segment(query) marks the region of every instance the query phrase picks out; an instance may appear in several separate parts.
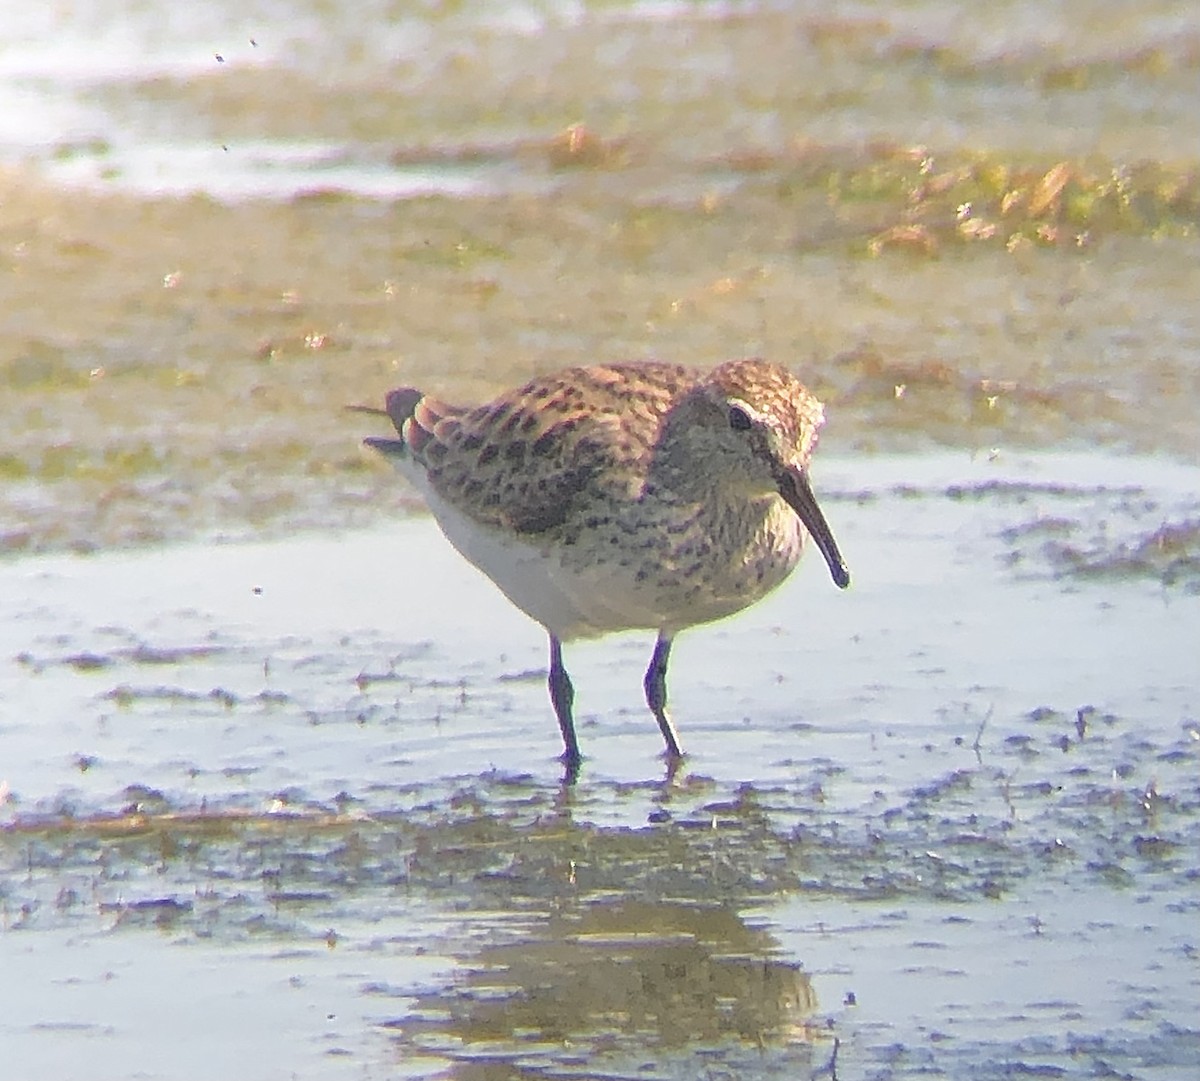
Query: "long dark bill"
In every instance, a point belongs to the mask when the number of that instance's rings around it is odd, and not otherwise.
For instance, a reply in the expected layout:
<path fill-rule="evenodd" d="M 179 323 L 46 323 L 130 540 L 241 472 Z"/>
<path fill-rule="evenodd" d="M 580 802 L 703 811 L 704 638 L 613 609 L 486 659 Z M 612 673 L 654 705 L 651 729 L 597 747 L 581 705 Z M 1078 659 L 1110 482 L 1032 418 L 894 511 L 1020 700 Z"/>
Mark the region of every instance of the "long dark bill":
<path fill-rule="evenodd" d="M 844 590 L 850 583 L 850 575 L 810 485 L 806 470 L 793 467 L 784 470 L 778 479 L 780 495 L 796 513 L 814 540 L 826 561 L 835 584 Z"/>

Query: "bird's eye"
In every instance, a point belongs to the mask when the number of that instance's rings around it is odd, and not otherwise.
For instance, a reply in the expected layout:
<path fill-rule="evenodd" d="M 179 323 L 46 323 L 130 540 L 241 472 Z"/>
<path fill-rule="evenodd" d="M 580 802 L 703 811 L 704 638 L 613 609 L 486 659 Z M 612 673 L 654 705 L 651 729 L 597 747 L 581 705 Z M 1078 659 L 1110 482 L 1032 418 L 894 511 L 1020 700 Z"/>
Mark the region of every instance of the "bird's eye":
<path fill-rule="evenodd" d="M 752 422 L 750 417 L 746 410 L 739 406 L 734 405 L 730 407 L 728 416 L 730 427 L 736 431 L 748 431 L 752 426 Z"/>

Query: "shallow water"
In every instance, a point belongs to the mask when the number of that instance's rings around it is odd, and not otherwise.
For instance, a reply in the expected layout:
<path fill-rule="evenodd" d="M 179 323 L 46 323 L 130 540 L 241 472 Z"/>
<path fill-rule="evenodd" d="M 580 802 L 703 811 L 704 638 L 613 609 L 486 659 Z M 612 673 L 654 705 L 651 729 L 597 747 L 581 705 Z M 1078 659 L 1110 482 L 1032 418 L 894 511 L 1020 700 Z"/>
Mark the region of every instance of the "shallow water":
<path fill-rule="evenodd" d="M 1200 726 L 1195 689 L 1196 575 L 1125 559 L 1163 522 L 1198 516 L 1196 470 L 1090 457 L 827 460 L 822 489 L 856 582 L 840 595 L 814 560 L 772 599 L 739 618 L 684 636 L 672 671 L 673 699 L 690 759 L 674 781 L 664 777 L 657 730 L 639 702 L 647 642 L 637 635 L 574 648 L 568 656 L 579 690 L 586 767 L 577 786 L 561 788 L 557 733 L 544 692 L 543 637 L 454 555 L 429 521 L 293 540 L 16 560 L 0 569 L 8 614 L 0 626 L 7 796 L 4 833 L 3 1040 L 27 1076 L 143 1076 L 168 1077 L 236 1070 L 240 1076 L 599 1076 L 794 1076 L 837 1059 L 838 1076 L 1008 1076 L 1006 1070 L 1113 1070 L 1141 1077 L 1183 1078 L 1198 1065 L 1195 868 L 1200 850 Z M 1054 522 L 1052 534 L 1093 544 L 1094 564 L 1065 564 L 1055 543 L 1030 541 Z M 382 573 L 399 558 L 421 573 Z M 186 1010 L 166 988 L 187 986 Z"/>
<path fill-rule="evenodd" d="M 0 1076 L 36 1078 L 703 1077 L 1195 1077 L 1199 1071 L 1197 932 L 1200 579 L 1200 269 L 1200 8 L 1174 0 L 1098 12 L 1094 4 L 880 5 L 665 3 L 178 5 L 93 2 L 5 8 L 0 54 Z M 670 779 L 639 689 L 651 643 L 636 634 L 570 649 L 586 764 L 578 785 L 563 787 L 545 681 L 545 638 L 456 557 L 393 474 L 358 448 L 371 425 L 341 409 L 408 382 L 469 402 L 561 364 L 651 355 L 705 364 L 754 352 L 789 363 L 828 404 L 814 482 L 855 578 L 843 594 L 811 558 L 779 594 L 734 620 L 683 635 L 671 664 L 672 703 L 690 758 Z"/>

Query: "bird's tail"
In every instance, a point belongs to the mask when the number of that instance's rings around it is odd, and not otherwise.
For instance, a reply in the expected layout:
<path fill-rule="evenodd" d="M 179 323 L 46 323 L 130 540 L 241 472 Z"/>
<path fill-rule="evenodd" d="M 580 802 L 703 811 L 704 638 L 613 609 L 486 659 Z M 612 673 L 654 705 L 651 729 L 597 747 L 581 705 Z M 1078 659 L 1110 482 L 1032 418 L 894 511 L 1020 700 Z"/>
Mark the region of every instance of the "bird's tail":
<path fill-rule="evenodd" d="M 390 391 L 386 396 L 384 408 L 357 405 L 346 407 L 351 411 L 389 417 L 400 439 L 369 437 L 364 440 L 364 444 L 391 458 L 404 457 L 408 451 L 419 452 L 430 437 L 433 427 L 450 409 L 413 387 L 402 387 Z"/>

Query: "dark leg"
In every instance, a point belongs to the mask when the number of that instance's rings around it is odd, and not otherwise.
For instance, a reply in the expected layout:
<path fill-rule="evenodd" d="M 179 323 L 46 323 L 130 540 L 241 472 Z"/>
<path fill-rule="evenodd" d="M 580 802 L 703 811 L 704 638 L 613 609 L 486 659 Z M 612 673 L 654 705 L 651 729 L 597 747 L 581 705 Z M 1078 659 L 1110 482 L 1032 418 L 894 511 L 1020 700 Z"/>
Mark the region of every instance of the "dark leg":
<path fill-rule="evenodd" d="M 666 711 L 667 702 L 666 675 L 672 639 L 660 631 L 651 660 L 644 679 L 644 685 L 647 703 L 659 726 L 666 744 L 666 753 L 668 760 L 677 760 L 683 757 L 675 728 Z"/>
<path fill-rule="evenodd" d="M 581 757 L 574 729 L 572 708 L 574 697 L 574 688 L 563 665 L 561 643 L 555 636 L 550 635 L 550 666 L 548 682 L 550 696 L 559 724 L 564 744 L 564 751 L 562 759 L 570 772 L 577 771 L 581 761 Z"/>

